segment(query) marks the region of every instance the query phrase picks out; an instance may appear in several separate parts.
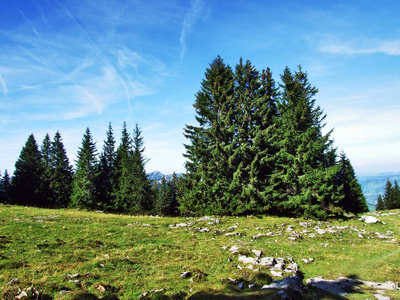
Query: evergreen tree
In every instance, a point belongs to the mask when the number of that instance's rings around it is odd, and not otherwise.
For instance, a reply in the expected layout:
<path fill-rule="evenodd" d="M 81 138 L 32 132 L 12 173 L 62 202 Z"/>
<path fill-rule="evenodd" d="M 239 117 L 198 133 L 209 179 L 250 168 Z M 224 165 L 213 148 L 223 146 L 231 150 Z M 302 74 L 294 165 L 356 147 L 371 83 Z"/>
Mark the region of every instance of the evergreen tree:
<path fill-rule="evenodd" d="M 115 171 L 115 160 L 116 158 L 115 141 L 113 133 L 113 129 L 110 122 L 108 129 L 106 133 L 106 139 L 104 142 L 102 153 L 100 154 L 99 167 L 99 174 L 97 184 L 97 189 L 99 194 L 99 198 L 98 200 L 104 210 L 109 210 L 112 208 L 113 198 L 113 183 Z"/>
<path fill-rule="evenodd" d="M 185 165 L 187 172 L 185 176 L 185 191 L 181 201 L 181 210 L 186 213 L 207 214 L 228 214 L 231 209 L 230 195 L 228 191 L 233 174 L 227 163 L 232 150 L 234 134 L 232 124 L 234 118 L 232 105 L 234 94 L 234 75 L 231 68 L 225 64 L 221 58 L 217 57 L 206 71 L 205 78 L 202 82 L 200 91 L 196 95 L 196 100 L 194 105 L 196 112 L 196 119 L 200 126 L 185 125 L 184 133 L 185 137 L 190 140 L 190 144 L 185 145 L 186 151 L 184 155 L 188 160 Z"/>
<path fill-rule="evenodd" d="M 362 192 L 361 187 L 356 178 L 354 170 L 349 160 L 343 152 L 340 155 L 340 159 L 339 163 L 340 169 L 338 173 L 338 186 L 342 186 L 342 193 L 344 196 L 339 203 L 339 207 L 343 208 L 344 211 L 353 213 L 357 213 L 368 212 L 368 207 L 364 196 Z"/>
<path fill-rule="evenodd" d="M 11 199 L 11 179 L 8 173 L 7 169 L 6 169 L 3 176 L 0 181 L 0 202 L 3 203 L 10 203 Z"/>
<path fill-rule="evenodd" d="M 146 174 L 145 169 L 146 160 L 143 155 L 144 150 L 141 132 L 137 124 L 135 127 L 132 140 L 126 129 L 126 123 L 124 123 L 121 140 L 121 143 L 117 150 L 116 167 L 116 176 L 117 182 L 115 192 L 114 208 L 120 212 L 133 214 L 150 212 L 153 208 L 154 200 L 151 183 Z"/>
<path fill-rule="evenodd" d="M 388 178 L 386 185 L 383 200 L 385 205 L 385 209 L 395 209 L 400 208 L 400 189 L 396 179 L 393 186 L 389 179 Z"/>
<path fill-rule="evenodd" d="M 295 215 L 304 215 L 313 217 L 322 218 L 336 211 L 335 207 L 341 198 L 339 189 L 336 185 L 336 177 L 339 166 L 327 164 L 334 161 L 334 151 L 330 137 L 332 130 L 323 136 L 322 131 L 323 123 L 326 116 L 320 107 L 315 105 L 315 96 L 318 90 L 309 83 L 306 73 L 299 67 L 298 71 L 293 73 L 287 67 L 281 77 L 282 81 L 282 100 L 279 108 L 280 112 L 280 121 L 281 139 L 277 156 L 276 169 L 274 176 L 277 213 Z"/>
<path fill-rule="evenodd" d="M 57 131 L 51 144 L 50 154 L 51 162 L 51 169 L 52 169 L 50 186 L 53 196 L 53 203 L 55 207 L 67 207 L 70 203 L 72 191 L 73 173 L 73 169 L 69 162 L 66 151 L 64 145 L 62 141 L 61 134 Z"/>
<path fill-rule="evenodd" d="M 41 179 L 43 172 L 42 158 L 33 133 L 28 138 L 28 139 L 25 145 L 22 149 L 19 157 L 15 164 L 15 168 L 14 175 L 11 182 L 12 184 L 11 194 L 13 203 L 20 205 L 38 206 L 42 208 L 45 204 L 45 198 L 41 189 Z"/>
<path fill-rule="evenodd" d="M 167 187 L 167 183 L 165 177 L 166 176 L 164 176 L 161 181 L 161 184 L 156 195 L 157 195 L 155 209 L 157 214 L 162 216 L 166 216 L 167 214 L 166 210 L 167 204 L 167 191 L 168 191 Z"/>
<path fill-rule="evenodd" d="M 89 128 L 87 128 L 82 140 L 82 145 L 79 149 L 77 154 L 76 171 L 73 180 L 73 187 L 70 206 L 82 208 L 93 209 L 97 201 L 96 181 L 97 173 L 97 154 L 96 143 L 94 142 Z"/>
<path fill-rule="evenodd" d="M 43 172 L 41 178 L 41 190 L 45 199 L 47 207 L 54 207 L 54 200 L 50 185 L 51 185 L 51 180 L 53 172 L 51 161 L 51 141 L 48 133 L 47 132 L 41 146 L 41 152 L 43 167 Z"/>
<path fill-rule="evenodd" d="M 376 207 L 376 211 L 385 210 L 385 205 L 383 199 L 381 195 L 379 195 L 378 198 Z"/>
<path fill-rule="evenodd" d="M 388 179 L 386 183 L 383 199 L 385 205 L 385 209 L 391 209 L 395 208 L 395 196 L 393 192 L 394 190 L 392 184 L 389 179 Z"/>
<path fill-rule="evenodd" d="M 396 209 L 400 208 L 400 188 L 398 184 L 397 180 L 395 180 L 393 188 L 393 208 Z"/>

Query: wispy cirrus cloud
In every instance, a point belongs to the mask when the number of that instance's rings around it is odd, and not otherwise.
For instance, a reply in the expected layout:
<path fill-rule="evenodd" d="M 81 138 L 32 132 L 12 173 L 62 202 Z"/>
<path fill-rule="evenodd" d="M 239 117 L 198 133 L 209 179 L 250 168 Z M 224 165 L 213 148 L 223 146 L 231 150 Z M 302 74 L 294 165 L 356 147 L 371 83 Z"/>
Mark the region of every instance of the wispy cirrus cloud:
<path fill-rule="evenodd" d="M 388 55 L 400 55 L 400 39 L 394 40 L 373 40 L 369 39 L 365 40 L 358 39 L 350 41 L 344 42 L 336 41 L 338 42 L 330 41 L 324 41 L 324 45 L 320 46 L 319 50 L 323 52 L 338 54 L 369 54 L 380 53 Z"/>
<path fill-rule="evenodd" d="M 186 52 L 186 38 L 187 34 L 191 31 L 194 25 L 199 17 L 201 12 L 202 12 L 202 4 L 203 6 L 202 0 L 192 0 L 191 3 L 191 7 L 185 16 L 181 30 L 180 37 L 180 41 L 181 49 L 180 56 L 181 60 L 182 60 Z"/>
<path fill-rule="evenodd" d="M 8 91 L 6 84 L 3 78 L 1 72 L 0 74 L 0 82 L 2 86 L 3 94 L 6 98 L 7 97 Z"/>

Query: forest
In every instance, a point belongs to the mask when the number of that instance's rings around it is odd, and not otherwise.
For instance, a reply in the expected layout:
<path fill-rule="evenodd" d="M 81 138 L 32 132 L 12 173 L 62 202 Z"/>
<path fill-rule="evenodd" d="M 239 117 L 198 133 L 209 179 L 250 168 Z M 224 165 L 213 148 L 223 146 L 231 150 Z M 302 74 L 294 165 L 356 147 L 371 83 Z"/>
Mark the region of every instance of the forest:
<path fill-rule="evenodd" d="M 276 83 L 269 68 L 259 71 L 248 61 L 241 59 L 233 70 L 219 55 L 208 67 L 194 102 L 197 124 L 184 126 L 183 133 L 187 140 L 185 146 L 186 172 L 181 179 L 176 176 L 169 182 L 163 181 L 160 187 L 148 179 L 145 169 L 144 140 L 138 124 L 130 134 L 124 122 L 120 142 L 117 147 L 111 122 L 107 130 L 103 146 L 99 154 L 89 128 L 85 130 L 74 168 L 68 159 L 60 132 L 56 132 L 53 139 L 47 134 L 39 147 L 33 133 L 29 136 L 15 164 L 15 170 L 11 177 L 6 170 L 1 180 L 0 191 L 1 202 L 20 205 L 55 208 L 70 207 L 126 214 L 155 214 L 164 216 L 237 215 L 257 215 L 300 216 L 318 219 L 341 216 L 345 213 L 358 213 L 369 211 L 351 163 L 344 152 L 338 153 L 331 136 L 332 130 L 323 133 L 326 115 L 316 103 L 317 88 L 310 84 L 306 73 L 299 67 L 294 73 L 287 66 L 280 77 L 280 82 Z"/>

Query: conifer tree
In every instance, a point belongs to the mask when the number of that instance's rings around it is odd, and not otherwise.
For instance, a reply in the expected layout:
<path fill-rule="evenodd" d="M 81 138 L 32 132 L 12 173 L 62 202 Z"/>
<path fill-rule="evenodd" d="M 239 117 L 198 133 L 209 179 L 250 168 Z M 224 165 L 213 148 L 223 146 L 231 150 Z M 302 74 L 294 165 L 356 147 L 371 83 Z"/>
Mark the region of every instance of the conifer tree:
<path fill-rule="evenodd" d="M 53 173 L 51 161 L 51 142 L 50 137 L 47 132 L 41 146 L 41 152 L 43 167 L 43 172 L 41 178 L 41 190 L 45 199 L 47 207 L 54 207 L 54 201 L 53 196 L 50 185 L 51 185 L 51 178 Z"/>
<path fill-rule="evenodd" d="M 7 169 L 6 169 L 3 176 L 0 181 L 0 202 L 3 203 L 10 203 L 11 199 L 11 179 L 8 173 Z"/>
<path fill-rule="evenodd" d="M 187 153 L 183 155 L 188 159 L 186 166 L 185 191 L 181 201 L 181 210 L 186 213 L 195 212 L 199 214 L 228 214 L 230 209 L 230 196 L 228 192 L 232 176 L 232 172 L 227 163 L 231 151 L 233 137 L 232 118 L 232 104 L 234 93 L 234 79 L 232 69 L 225 64 L 221 58 L 217 57 L 206 71 L 205 78 L 202 82 L 200 91 L 196 95 L 196 100 L 194 105 L 196 112 L 196 119 L 199 126 L 186 125 L 184 135 L 191 142 L 185 146 Z"/>
<path fill-rule="evenodd" d="M 153 208 L 154 200 L 151 183 L 147 176 L 144 168 L 146 161 L 143 155 L 144 150 L 141 132 L 137 124 L 135 127 L 132 140 L 126 129 L 126 123 L 124 123 L 122 132 L 121 143 L 117 150 L 116 167 L 116 182 L 114 208 L 119 212 L 134 214 L 150 212 Z"/>
<path fill-rule="evenodd" d="M 87 128 L 82 140 L 82 144 L 77 153 L 76 170 L 73 179 L 73 187 L 70 206 L 75 207 L 91 209 L 95 208 L 97 201 L 97 193 L 95 184 L 97 175 L 97 154 L 96 143 L 94 142 L 89 128 Z"/>
<path fill-rule="evenodd" d="M 12 202 L 19 205 L 37 206 L 42 207 L 45 205 L 45 199 L 41 189 L 41 177 L 43 173 L 42 157 L 33 134 L 31 134 L 28 138 L 25 145 L 22 149 L 19 157 L 15 164 L 15 168 L 14 175 L 11 182 L 12 184 Z"/>
<path fill-rule="evenodd" d="M 392 184 L 389 179 L 388 179 L 386 183 L 383 199 L 385 205 L 385 209 L 393 209 L 395 205 L 394 206 L 395 201 L 393 192 L 393 188 Z"/>
<path fill-rule="evenodd" d="M 368 207 L 364 196 L 362 192 L 361 187 L 356 178 L 354 170 L 349 160 L 346 156 L 344 152 L 340 152 L 340 158 L 339 163 L 340 169 L 338 173 L 338 186 L 341 186 L 342 188 L 341 192 L 344 196 L 340 201 L 338 205 L 346 212 L 357 213 L 368 212 Z"/>
<path fill-rule="evenodd" d="M 326 217 L 330 209 L 332 213 L 341 197 L 335 182 L 338 167 L 334 165 L 327 165 L 328 157 L 331 162 L 334 150 L 330 138 L 332 130 L 326 134 L 322 134 L 323 123 L 326 116 L 320 107 L 315 105 L 315 96 L 318 90 L 309 83 L 306 72 L 305 74 L 299 66 L 299 70 L 293 73 L 287 67 L 281 77 L 282 81 L 282 101 L 279 108 L 281 117 L 279 126 L 281 130 L 281 140 L 277 157 L 277 167 L 274 176 L 278 193 L 274 193 L 278 196 L 276 206 L 279 213 L 294 215 L 303 215 L 320 218 Z"/>
<path fill-rule="evenodd" d="M 54 206 L 59 208 L 68 206 L 70 202 L 71 198 L 72 191 L 73 173 L 73 169 L 69 162 L 65 148 L 62 139 L 61 134 L 57 131 L 51 144 L 50 154 L 51 160 L 51 168 L 52 170 L 50 186 L 53 196 Z"/>
<path fill-rule="evenodd" d="M 112 125 L 110 121 L 108 129 L 106 133 L 106 139 L 103 146 L 102 153 L 100 154 L 99 165 L 99 174 L 97 184 L 97 188 L 99 195 L 99 203 L 101 203 L 102 208 L 106 210 L 111 210 L 113 201 L 113 183 L 115 171 L 115 161 L 116 157 L 115 142 Z"/>
<path fill-rule="evenodd" d="M 400 188 L 396 179 L 393 186 L 393 208 L 396 209 L 400 208 Z"/>
<path fill-rule="evenodd" d="M 385 210 L 385 205 L 382 197 L 379 193 L 376 207 L 376 211 Z"/>

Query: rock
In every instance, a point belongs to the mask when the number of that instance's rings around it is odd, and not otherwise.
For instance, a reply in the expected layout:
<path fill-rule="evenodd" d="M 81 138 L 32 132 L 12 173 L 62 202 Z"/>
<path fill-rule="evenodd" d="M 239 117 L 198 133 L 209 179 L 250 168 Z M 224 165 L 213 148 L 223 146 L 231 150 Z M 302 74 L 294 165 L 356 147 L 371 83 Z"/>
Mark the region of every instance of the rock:
<path fill-rule="evenodd" d="M 292 300 L 292 298 L 283 290 L 278 291 L 277 293 L 279 296 L 281 300 Z"/>
<path fill-rule="evenodd" d="M 260 233 L 256 235 L 251 238 L 256 239 L 257 239 L 261 237 L 265 236 L 267 235 L 263 234 Z"/>
<path fill-rule="evenodd" d="M 204 232 L 208 232 L 211 230 L 208 228 L 202 228 L 204 229 L 200 229 L 199 232 L 204 233 Z"/>
<path fill-rule="evenodd" d="M 240 289 L 242 289 L 244 285 L 244 284 L 245 283 L 241 282 L 237 284 L 237 287 Z"/>
<path fill-rule="evenodd" d="M 288 277 L 283 278 L 285 279 L 279 280 L 274 280 L 271 284 L 262 286 L 262 289 L 272 289 L 270 288 L 278 289 L 282 289 L 294 291 L 300 294 L 302 294 L 303 285 L 302 282 L 301 278 L 300 278 L 296 276 L 292 276 Z"/>
<path fill-rule="evenodd" d="M 294 262 L 286 266 L 285 272 L 290 273 L 290 272 L 292 273 L 296 273 L 298 271 L 298 267 L 297 263 Z"/>
<path fill-rule="evenodd" d="M 180 276 L 182 278 L 188 278 L 192 276 L 192 273 L 189 271 L 185 271 L 187 272 L 183 272 Z"/>
<path fill-rule="evenodd" d="M 310 261 L 307 259 L 302 259 L 303 263 L 308 264 Z"/>
<path fill-rule="evenodd" d="M 390 297 L 385 296 L 378 294 L 374 294 L 375 298 L 379 300 L 390 300 Z"/>
<path fill-rule="evenodd" d="M 5 285 L 8 285 L 15 284 L 19 283 L 19 282 L 18 278 L 14 278 Z"/>
<path fill-rule="evenodd" d="M 252 250 L 253 253 L 258 257 L 260 257 L 262 255 L 262 251 L 258 250 Z"/>
<path fill-rule="evenodd" d="M 358 220 L 363 221 L 366 223 L 376 223 L 380 220 L 376 218 L 376 217 L 364 215 L 365 216 L 363 216 Z"/>
<path fill-rule="evenodd" d="M 248 257 L 244 255 L 239 255 L 239 256 L 238 260 L 246 264 L 253 264 L 253 265 L 257 264 L 257 258 L 254 258 Z"/>
<path fill-rule="evenodd" d="M 230 233 L 226 233 L 225 236 L 239 236 L 242 234 L 239 232 L 234 232 Z"/>
<path fill-rule="evenodd" d="M 275 277 L 282 277 L 282 275 L 283 277 L 282 272 L 279 272 L 272 270 L 271 271 L 271 275 Z"/>
<path fill-rule="evenodd" d="M 235 245 L 236 246 L 232 246 L 229 250 L 231 253 L 236 254 L 234 253 L 239 253 L 239 246 Z"/>
<path fill-rule="evenodd" d="M 272 266 L 274 265 L 275 259 L 272 257 L 262 257 L 264 258 L 260 258 L 258 262 L 258 265 L 265 266 Z"/>

